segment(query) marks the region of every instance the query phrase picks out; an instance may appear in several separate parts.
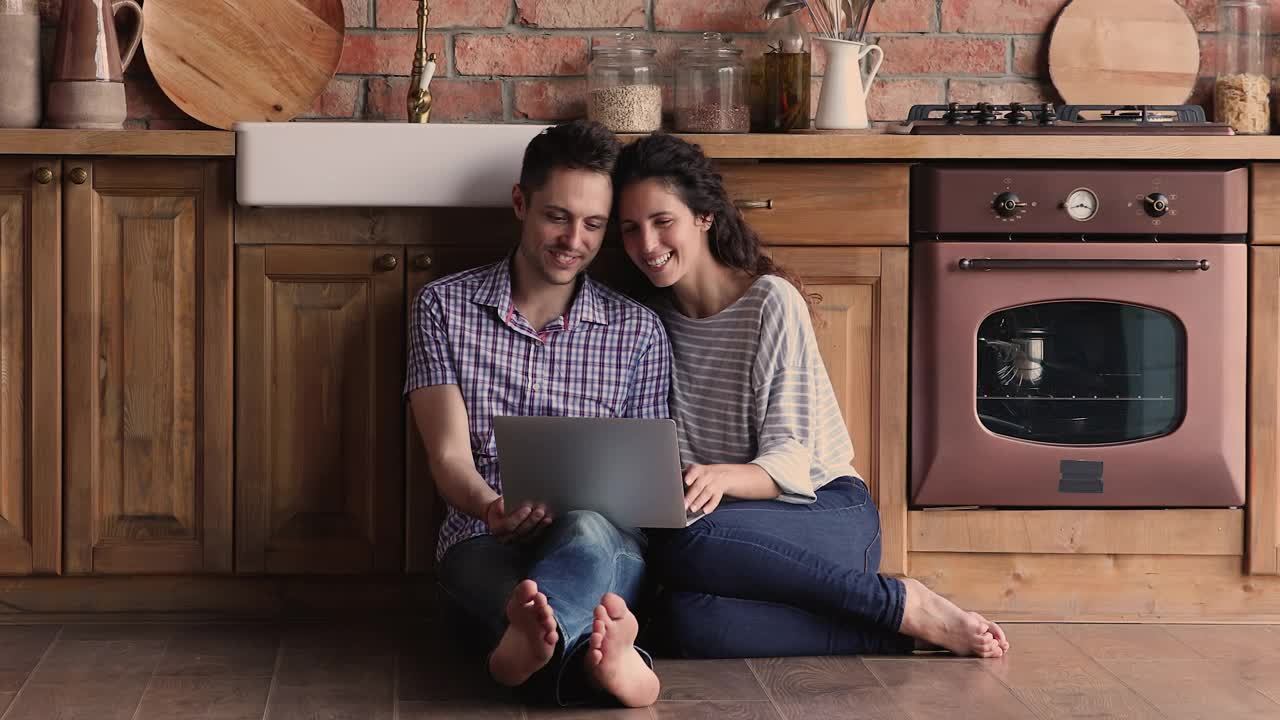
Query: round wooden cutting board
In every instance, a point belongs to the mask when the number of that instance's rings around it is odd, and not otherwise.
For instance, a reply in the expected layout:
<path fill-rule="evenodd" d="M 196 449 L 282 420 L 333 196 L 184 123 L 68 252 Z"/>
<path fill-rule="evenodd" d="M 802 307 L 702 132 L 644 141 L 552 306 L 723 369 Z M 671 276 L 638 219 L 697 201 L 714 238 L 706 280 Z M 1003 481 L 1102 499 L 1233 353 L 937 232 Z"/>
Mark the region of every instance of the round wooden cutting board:
<path fill-rule="evenodd" d="M 1049 70 L 1054 87 L 1068 104 L 1182 104 L 1189 98 L 1199 72 L 1199 46 L 1197 33 L 1183 8 L 1174 0 L 1074 0 L 1059 15 L 1049 41 Z"/>
<path fill-rule="evenodd" d="M 342 0 L 147 0 L 144 4 L 143 45 L 147 61 L 159 86 L 176 105 L 192 117 L 215 127 L 229 130 L 235 121 L 286 121 L 309 108 L 332 78 L 342 54 L 345 26 Z"/>

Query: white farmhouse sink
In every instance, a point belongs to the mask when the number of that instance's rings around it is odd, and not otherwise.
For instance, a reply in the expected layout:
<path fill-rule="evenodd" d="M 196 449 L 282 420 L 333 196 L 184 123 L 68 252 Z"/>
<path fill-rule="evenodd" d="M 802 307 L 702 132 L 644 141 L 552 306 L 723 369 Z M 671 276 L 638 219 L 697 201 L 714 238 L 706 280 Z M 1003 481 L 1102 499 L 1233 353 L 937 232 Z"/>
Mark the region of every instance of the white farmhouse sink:
<path fill-rule="evenodd" d="M 437 124 L 326 122 L 236 123 L 237 199 L 242 206 L 336 206 L 499 207 L 509 205 L 512 186 L 517 180 L 525 146 L 546 125 L 488 124 Z"/>

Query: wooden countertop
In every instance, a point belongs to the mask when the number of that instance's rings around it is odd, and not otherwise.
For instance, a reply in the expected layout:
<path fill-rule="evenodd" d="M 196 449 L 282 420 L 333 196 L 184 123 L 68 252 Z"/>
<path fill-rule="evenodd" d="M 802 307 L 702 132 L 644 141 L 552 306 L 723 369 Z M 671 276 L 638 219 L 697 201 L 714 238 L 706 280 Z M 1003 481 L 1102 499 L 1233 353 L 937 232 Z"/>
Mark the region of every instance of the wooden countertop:
<path fill-rule="evenodd" d="M 918 136 L 887 134 L 804 134 L 695 135 L 689 134 L 680 136 L 700 145 L 709 156 L 724 159 L 872 159 L 895 160 L 960 159 L 988 160 L 1055 159 L 1176 160 L 1280 160 L 1280 136 L 1196 137 L 1162 136 L 1137 137 L 1133 136 Z"/>
<path fill-rule="evenodd" d="M 687 134 L 681 136 L 702 146 L 709 156 L 722 159 L 770 159 L 927 160 L 932 159 L 1015 160 L 1059 159 L 1168 160 L 1280 160 L 1280 136 L 1203 137 L 1067 136 L 914 136 L 887 134 L 805 134 Z M 235 156 L 235 133 L 222 131 L 140 130 L 94 131 L 39 129 L 0 129 L 0 155 L 124 155 L 228 157 Z M 637 135 L 623 135 L 625 141 Z"/>
<path fill-rule="evenodd" d="M 217 131 L 153 130 L 73 130 L 51 129 L 0 129 L 0 155 L 90 155 L 231 157 L 235 156 L 235 136 L 233 132 Z"/>

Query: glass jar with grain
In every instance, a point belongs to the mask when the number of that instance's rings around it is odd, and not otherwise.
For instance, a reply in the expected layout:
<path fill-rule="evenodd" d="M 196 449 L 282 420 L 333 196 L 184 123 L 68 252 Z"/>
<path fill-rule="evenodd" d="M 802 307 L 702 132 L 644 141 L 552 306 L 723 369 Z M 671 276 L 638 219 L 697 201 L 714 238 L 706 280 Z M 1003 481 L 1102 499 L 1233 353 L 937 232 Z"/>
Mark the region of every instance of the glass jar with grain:
<path fill-rule="evenodd" d="M 656 61 L 656 50 L 640 43 L 633 32 L 617 32 L 613 38 L 594 47 L 588 69 L 588 118 L 601 123 L 616 133 L 648 133 L 660 128 L 662 119 L 662 99 L 661 76 Z"/>
<path fill-rule="evenodd" d="M 750 116 L 747 69 L 742 59 L 742 50 L 717 33 L 703 33 L 701 40 L 681 48 L 675 75 L 675 129 L 679 132 L 744 133 L 750 130 Z"/>
<path fill-rule="evenodd" d="M 1237 134 L 1266 134 L 1270 128 L 1270 102 L 1271 80 L 1267 59 L 1269 47 L 1267 2 L 1263 0 L 1219 0 L 1219 27 L 1217 41 L 1217 72 L 1214 88 L 1214 109 L 1215 121 L 1228 123 Z"/>

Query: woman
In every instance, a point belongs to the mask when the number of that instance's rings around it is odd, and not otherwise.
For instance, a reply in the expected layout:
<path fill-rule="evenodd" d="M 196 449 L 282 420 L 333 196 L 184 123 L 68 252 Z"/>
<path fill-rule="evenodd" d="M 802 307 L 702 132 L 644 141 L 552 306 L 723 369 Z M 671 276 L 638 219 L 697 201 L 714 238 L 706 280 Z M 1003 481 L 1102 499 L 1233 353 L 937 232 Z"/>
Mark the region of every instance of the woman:
<path fill-rule="evenodd" d="M 688 509 L 708 514 L 688 528 L 657 539 L 649 561 L 663 589 L 659 611 L 681 655 L 711 657 L 908 653 L 917 648 L 939 646 L 960 655 L 999 657 L 1009 646 L 1000 627 L 975 613 L 964 611 L 915 580 L 880 575 L 879 517 L 866 488 L 851 466 L 853 450 L 818 349 L 802 288 L 761 253 L 761 242 L 729 200 L 720 177 L 698 147 L 671 136 L 656 133 L 624 148 L 614 174 L 615 208 L 626 253 L 656 287 L 665 290 L 654 305 L 666 325 L 673 351 L 671 410 L 679 431 Z"/>

